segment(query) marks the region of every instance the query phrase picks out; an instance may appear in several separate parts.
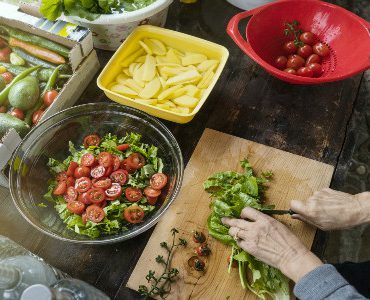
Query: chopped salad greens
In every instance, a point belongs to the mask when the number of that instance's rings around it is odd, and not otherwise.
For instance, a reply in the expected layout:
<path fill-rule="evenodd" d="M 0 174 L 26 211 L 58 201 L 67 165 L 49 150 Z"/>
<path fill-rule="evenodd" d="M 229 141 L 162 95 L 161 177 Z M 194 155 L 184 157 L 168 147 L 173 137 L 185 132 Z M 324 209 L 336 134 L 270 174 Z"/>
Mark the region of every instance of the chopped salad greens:
<path fill-rule="evenodd" d="M 75 16 L 92 21 L 97 19 L 102 14 L 113 14 L 134 11 L 145 7 L 156 1 L 154 0 L 77 0 L 73 1 L 67 0 L 42 0 L 41 3 L 40 12 L 48 19 L 54 21 L 63 14 L 62 13 L 68 16 Z"/>
<path fill-rule="evenodd" d="M 266 189 L 266 184 L 272 176 L 272 172 L 263 172 L 260 177 L 253 176 L 253 170 L 249 162 L 245 159 L 240 163 L 245 172 L 241 173 L 230 171 L 216 173 L 209 177 L 203 184 L 205 190 L 210 193 L 212 198 L 211 207 L 212 211 L 208 219 L 208 229 L 210 235 L 225 244 L 230 245 L 232 249 L 228 272 L 230 273 L 233 261 L 237 261 L 242 288 L 248 288 L 261 299 L 266 299 L 267 294 L 278 300 L 289 299 L 289 280 L 278 270 L 260 261 L 240 248 L 232 237 L 228 233 L 229 228 L 221 222 L 221 217 L 230 217 L 239 218 L 243 208 L 247 206 L 252 207 L 259 210 L 264 209 L 270 209 L 273 207 L 262 203 L 264 190 Z M 247 275 L 248 269 L 252 274 L 250 281 L 248 282 Z"/>
<path fill-rule="evenodd" d="M 152 213 L 159 206 L 157 200 L 167 183 L 167 176 L 162 173 L 164 167 L 162 159 L 157 156 L 158 147 L 141 142 L 141 135 L 136 133 L 128 133 L 122 139 L 109 133 L 102 138 L 94 134 L 85 137 L 84 144 L 77 148 L 70 140 L 69 145 L 70 155 L 61 161 L 49 157 L 48 166 L 53 177 L 48 184 L 48 190 L 44 197 L 48 201 L 53 203 L 58 214 L 68 228 L 79 234 L 95 238 L 104 235 L 115 234 L 129 229 L 132 224 L 143 222 L 144 218 Z"/>

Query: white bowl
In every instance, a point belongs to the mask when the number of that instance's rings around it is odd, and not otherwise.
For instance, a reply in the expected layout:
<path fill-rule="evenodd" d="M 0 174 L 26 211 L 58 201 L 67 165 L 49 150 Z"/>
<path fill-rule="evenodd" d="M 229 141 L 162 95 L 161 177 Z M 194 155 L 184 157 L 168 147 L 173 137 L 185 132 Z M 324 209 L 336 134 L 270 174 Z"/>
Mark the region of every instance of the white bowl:
<path fill-rule="evenodd" d="M 275 0 L 227 0 L 228 2 L 237 7 L 244 10 L 249 10 L 255 8 L 259 6 L 265 5 L 265 4 L 273 2 Z"/>

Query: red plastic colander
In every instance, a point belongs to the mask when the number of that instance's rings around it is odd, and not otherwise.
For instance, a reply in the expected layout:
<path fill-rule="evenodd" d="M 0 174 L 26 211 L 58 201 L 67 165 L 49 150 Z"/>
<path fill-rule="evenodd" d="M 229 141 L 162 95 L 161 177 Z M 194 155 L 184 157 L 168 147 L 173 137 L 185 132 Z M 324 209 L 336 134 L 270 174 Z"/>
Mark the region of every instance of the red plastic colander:
<path fill-rule="evenodd" d="M 281 0 L 235 15 L 230 21 L 227 28 L 227 32 L 242 50 L 271 74 L 279 79 L 296 84 L 315 84 L 340 80 L 346 78 L 370 68 L 370 23 L 350 12 L 338 6 L 317 0 Z M 310 78 L 289 74 L 274 67 L 274 60 L 278 55 L 283 55 L 282 45 L 290 39 L 284 36 L 284 24 L 295 20 L 299 21 L 301 30 L 313 32 L 319 40 L 327 44 L 330 49 L 330 55 L 322 60 L 324 72 L 319 78 Z M 241 35 L 238 28 L 240 21 L 251 16 L 246 28 L 246 40 Z"/>

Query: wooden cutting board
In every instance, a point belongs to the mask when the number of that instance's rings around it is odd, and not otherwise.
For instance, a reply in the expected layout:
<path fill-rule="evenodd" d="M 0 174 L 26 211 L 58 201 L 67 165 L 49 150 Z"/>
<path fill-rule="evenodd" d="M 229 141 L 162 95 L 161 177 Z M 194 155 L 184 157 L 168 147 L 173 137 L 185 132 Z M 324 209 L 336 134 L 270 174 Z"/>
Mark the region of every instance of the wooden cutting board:
<path fill-rule="evenodd" d="M 274 174 L 274 179 L 269 185 L 266 195 L 268 203 L 275 204 L 277 209 L 288 209 L 290 200 L 295 199 L 305 200 L 316 190 L 329 186 L 333 172 L 333 166 L 322 163 L 260 144 L 212 130 L 206 129 L 199 142 L 186 168 L 182 188 L 178 197 L 157 225 L 132 274 L 127 284 L 129 288 L 137 290 L 140 284 L 146 284 L 145 277 L 149 269 L 160 271 L 154 258 L 159 254 L 165 255 L 163 249 L 158 245 L 162 241 L 170 241 L 170 229 L 175 227 L 188 242 L 187 248 L 179 248 L 173 257 L 172 266 L 180 270 L 179 280 L 173 285 L 171 293 L 167 299 L 228 299 L 258 299 L 248 290 L 242 290 L 237 269 L 233 269 L 231 274 L 227 274 L 227 258 L 230 254 L 230 248 L 208 236 L 208 243 L 213 253 L 206 259 L 207 270 L 203 275 L 189 268 L 187 261 L 194 253 L 195 244 L 192 240 L 192 230 L 201 231 L 207 235 L 206 221 L 210 211 L 209 205 L 210 201 L 209 194 L 203 190 L 202 184 L 211 174 L 221 171 L 234 170 L 241 171 L 239 161 L 247 157 L 257 174 L 265 170 L 272 170 Z M 301 222 L 287 216 L 278 218 L 283 222 L 310 248 L 314 239 L 315 229 Z"/>

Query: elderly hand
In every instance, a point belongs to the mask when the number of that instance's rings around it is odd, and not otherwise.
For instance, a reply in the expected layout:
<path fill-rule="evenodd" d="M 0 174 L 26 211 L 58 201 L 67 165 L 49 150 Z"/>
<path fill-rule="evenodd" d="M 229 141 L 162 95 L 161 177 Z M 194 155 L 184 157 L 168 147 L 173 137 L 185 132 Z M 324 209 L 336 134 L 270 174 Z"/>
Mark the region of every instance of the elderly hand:
<path fill-rule="evenodd" d="M 287 276 L 296 282 L 306 274 L 322 264 L 320 260 L 304 246 L 300 240 L 284 225 L 271 217 L 264 214 L 252 208 L 248 207 L 243 209 L 240 219 L 222 218 L 222 222 L 226 225 L 230 226 L 229 234 L 237 239 L 237 245 L 258 259 L 268 264 L 281 270 Z"/>
<path fill-rule="evenodd" d="M 331 230 L 348 228 L 370 221 L 370 193 L 367 192 L 355 195 L 352 195 L 327 188 L 320 191 L 315 192 L 305 203 L 297 200 L 293 200 L 290 207 L 296 214 L 292 215 L 293 218 L 298 219 L 311 224 L 323 230 Z"/>

